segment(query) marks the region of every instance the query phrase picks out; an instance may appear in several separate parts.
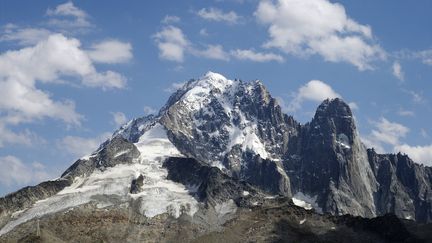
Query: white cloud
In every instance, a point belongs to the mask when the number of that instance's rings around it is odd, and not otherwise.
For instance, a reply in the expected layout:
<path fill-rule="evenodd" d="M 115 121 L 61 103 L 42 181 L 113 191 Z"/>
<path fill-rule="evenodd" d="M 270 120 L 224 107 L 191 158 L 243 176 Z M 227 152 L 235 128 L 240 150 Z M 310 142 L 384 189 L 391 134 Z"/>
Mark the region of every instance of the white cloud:
<path fill-rule="evenodd" d="M 184 86 L 185 82 L 175 82 L 173 83 L 168 87 L 164 89 L 165 92 L 172 93 L 176 91 Z"/>
<path fill-rule="evenodd" d="M 127 122 L 127 118 L 125 114 L 121 112 L 111 112 L 111 114 L 113 117 L 113 122 L 114 122 L 116 126 L 120 126 L 126 123 Z"/>
<path fill-rule="evenodd" d="M 282 56 L 272 53 L 268 53 L 256 52 L 253 50 L 245 50 L 237 49 L 232 51 L 231 50 L 231 55 L 235 58 L 241 60 L 247 60 L 257 62 L 267 62 L 271 61 L 284 62 L 284 58 Z"/>
<path fill-rule="evenodd" d="M 342 97 L 332 89 L 332 87 L 322 81 L 318 80 L 312 80 L 303 86 L 299 88 L 298 92 L 295 94 L 293 99 L 287 107 L 287 111 L 293 112 L 301 108 L 302 103 L 305 101 L 313 101 L 320 102 L 328 98 L 332 99 L 335 98 Z"/>
<path fill-rule="evenodd" d="M 192 49 L 191 47 L 190 51 L 193 55 L 206 58 L 208 59 L 212 59 L 219 60 L 228 61 L 230 58 L 228 53 L 224 51 L 222 46 L 220 45 L 209 45 L 205 48 L 207 49 L 198 50 L 200 49 Z"/>
<path fill-rule="evenodd" d="M 116 40 L 108 40 L 106 41 L 100 42 L 96 44 L 92 45 L 91 49 L 87 51 L 88 55 L 94 62 L 115 64 L 113 63 L 124 63 L 130 61 L 133 56 L 132 51 L 132 44 L 123 42 Z"/>
<path fill-rule="evenodd" d="M 177 23 L 181 21 L 180 17 L 173 15 L 166 15 L 162 21 L 160 21 L 164 24 L 168 24 Z"/>
<path fill-rule="evenodd" d="M 406 154 L 414 161 L 418 163 L 422 163 L 429 166 L 432 166 L 432 145 L 420 146 L 412 146 L 401 142 L 401 139 L 405 137 L 410 130 L 410 129 L 401 124 L 394 122 L 389 122 L 386 118 L 382 117 L 379 121 L 372 122 L 375 128 L 371 132 L 370 134 L 365 137 L 362 137 L 362 141 L 364 142 L 366 146 L 370 148 L 374 148 L 377 152 L 382 153 L 389 152 L 385 150 L 385 146 L 390 146 L 392 151 L 396 153 L 401 152 Z M 422 132 L 424 131 L 422 128 Z"/>
<path fill-rule="evenodd" d="M 37 136 L 27 130 L 22 132 L 18 132 L 18 133 L 11 130 L 3 124 L 0 121 L 0 148 L 3 147 L 8 144 L 17 144 L 30 146 L 35 137 Z"/>
<path fill-rule="evenodd" d="M 51 33 L 49 30 L 41 28 L 19 28 L 18 26 L 14 25 L 6 25 L 4 28 L 3 32 L 0 37 L 0 41 L 5 41 L 18 43 L 18 45 L 26 46 L 29 45 L 34 45 L 41 41 L 42 40 L 49 38 L 48 37 Z"/>
<path fill-rule="evenodd" d="M 12 186 L 23 185 L 27 185 L 30 183 L 37 183 L 49 179 L 49 175 L 44 165 L 38 162 L 34 162 L 30 165 L 24 163 L 16 157 L 12 156 L 5 156 L 0 158 L 0 184 L 8 187 Z"/>
<path fill-rule="evenodd" d="M 424 64 L 432 66 L 432 49 L 428 49 L 430 50 L 425 50 L 421 51 L 416 54 L 418 58 L 420 58 Z"/>
<path fill-rule="evenodd" d="M 255 15 L 260 22 L 269 26 L 268 31 L 271 39 L 264 46 L 268 48 L 278 48 L 287 53 L 300 56 L 306 56 L 316 54 L 320 55 L 326 60 L 332 62 L 347 62 L 355 66 L 360 70 L 372 69 L 371 61 L 378 59 L 385 59 L 385 53 L 379 45 L 373 43 L 372 29 L 368 26 L 362 25 L 347 16 L 344 7 L 338 3 L 332 3 L 327 0 L 280 0 L 276 1 L 261 1 L 255 13 Z"/>
<path fill-rule="evenodd" d="M 166 26 L 159 32 L 158 32 L 153 36 L 159 49 L 159 58 L 180 63 L 184 61 L 184 57 L 186 53 L 199 57 L 210 59 L 229 61 L 229 53 L 225 52 L 221 45 L 207 45 L 206 48 L 198 48 L 194 47 L 192 43 L 189 42 L 181 29 L 177 27 L 169 25 L 171 26 Z"/>
<path fill-rule="evenodd" d="M 88 19 L 89 17 L 86 12 L 82 10 L 77 7 L 70 1 L 68 2 L 57 6 L 53 9 L 47 8 L 46 15 L 52 17 L 48 22 L 50 25 L 62 28 L 87 28 L 92 26 Z"/>
<path fill-rule="evenodd" d="M 422 94 L 418 92 L 411 90 L 405 90 L 403 89 L 402 91 L 410 95 L 413 102 L 418 104 L 425 103 L 426 101 Z"/>
<path fill-rule="evenodd" d="M 369 148 L 373 148 L 376 152 L 380 153 L 384 153 L 386 152 L 383 146 L 383 144 L 375 140 L 368 135 L 369 136 L 361 136 L 361 140 L 366 147 Z"/>
<path fill-rule="evenodd" d="M 402 50 L 395 53 L 396 58 L 403 59 L 416 59 L 421 60 L 424 64 L 432 66 L 432 49 L 428 49 L 419 51 L 406 50 Z"/>
<path fill-rule="evenodd" d="M 392 67 L 393 75 L 398 79 L 402 81 L 404 80 L 404 71 L 403 73 L 402 68 L 399 62 L 395 61 L 397 62 L 394 62 Z"/>
<path fill-rule="evenodd" d="M 391 122 L 383 117 L 376 121 L 370 121 L 374 127 L 369 135 L 362 137 L 363 142 L 365 143 L 367 147 L 375 148 L 380 154 L 385 152 L 384 146 L 388 145 L 395 146 L 400 145 L 400 139 L 405 137 L 408 132 L 409 132 L 409 128 L 406 127 L 401 124 L 395 122 Z"/>
<path fill-rule="evenodd" d="M 72 38 L 67 38 L 61 34 L 54 34 L 32 46 L 5 52 L 0 54 L 0 107 L 0 116 L 3 132 L 1 140 L 5 143 L 13 143 L 12 139 L 16 139 L 15 143 L 24 144 L 29 144 L 28 133 L 14 133 L 6 126 L 48 118 L 60 120 L 69 125 L 79 125 L 84 117 L 76 112 L 74 102 L 66 99 L 56 100 L 47 92 L 38 87 L 37 83 L 59 83 L 63 77 L 75 77 L 81 80 L 81 85 L 92 87 L 99 87 L 103 89 L 123 88 L 126 82 L 125 78 L 119 74 L 110 70 L 103 72 L 97 71 L 87 53 L 81 49 L 79 40 Z"/>
<path fill-rule="evenodd" d="M 402 109 L 399 109 L 397 113 L 398 115 L 407 117 L 409 116 L 413 117 L 411 116 L 415 116 L 415 113 L 414 112 L 410 110 L 406 110 L 401 108 Z"/>
<path fill-rule="evenodd" d="M 91 153 L 97 149 L 102 142 L 103 142 L 111 136 L 111 133 L 106 132 L 94 138 L 87 138 L 76 136 L 67 136 L 57 143 L 58 148 L 69 153 L 74 156 L 78 158 L 80 158 Z"/>
<path fill-rule="evenodd" d="M 199 10 L 197 14 L 200 17 L 206 20 L 220 22 L 224 22 L 232 24 L 237 24 L 241 17 L 234 12 L 235 11 L 223 12 L 222 10 L 215 8 L 204 8 L 200 10 Z"/>
<path fill-rule="evenodd" d="M 154 114 L 158 111 L 152 107 L 148 106 L 144 106 L 144 114 L 147 115 Z"/>
<path fill-rule="evenodd" d="M 189 43 L 181 29 L 170 25 L 165 27 L 159 32 L 158 32 L 153 36 L 158 46 L 160 52 L 159 55 L 161 59 L 178 62 L 183 62 L 184 58 L 185 49 L 188 47 Z"/>
<path fill-rule="evenodd" d="M 428 166 L 432 166 L 432 145 L 422 146 L 411 146 L 407 144 L 401 144 L 403 145 L 398 145 L 394 147 L 394 152 L 401 152 L 406 154 L 414 161 L 418 163 L 422 163 Z"/>
<path fill-rule="evenodd" d="M 349 102 L 351 103 L 348 103 L 348 107 L 349 106 L 351 110 L 358 110 L 359 109 L 359 105 L 358 107 L 357 103 L 353 102 Z"/>
<path fill-rule="evenodd" d="M 371 134 L 371 138 L 377 141 L 385 144 L 396 145 L 400 143 L 400 139 L 406 136 L 410 129 L 406 127 L 401 124 L 395 122 L 391 122 L 386 119 L 387 118 L 382 117 L 378 122 L 374 122 L 376 129 L 372 130 Z"/>
<path fill-rule="evenodd" d="M 96 71 L 86 75 L 83 77 L 82 82 L 85 86 L 92 87 L 100 87 L 104 90 L 111 89 L 121 89 L 125 87 L 126 85 L 126 78 L 122 75 L 116 72 L 108 70 L 109 71 L 101 72 L 96 72 Z"/>

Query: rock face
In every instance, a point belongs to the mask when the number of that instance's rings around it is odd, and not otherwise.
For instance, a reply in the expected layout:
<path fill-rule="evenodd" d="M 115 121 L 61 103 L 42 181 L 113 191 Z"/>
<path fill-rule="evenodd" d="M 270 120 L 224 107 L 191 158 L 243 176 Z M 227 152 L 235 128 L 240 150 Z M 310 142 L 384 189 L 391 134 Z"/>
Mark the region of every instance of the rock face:
<path fill-rule="evenodd" d="M 348 105 L 340 99 L 326 100 L 319 106 L 312 121 L 302 127 L 300 142 L 298 151 L 293 150 L 288 152 L 288 168 L 292 167 L 290 177 L 297 190 L 310 195 L 317 195 L 318 204 L 322 207 L 323 211 L 341 215 L 346 214 L 351 214 L 371 217 L 376 215 L 374 196 L 377 184 L 369 164 L 366 149 L 360 141 L 352 113 Z"/>
<path fill-rule="evenodd" d="M 406 155 L 398 154 L 391 154 L 381 155 L 376 153 L 373 149 L 368 149 L 368 156 L 374 174 L 379 184 L 376 194 L 376 205 L 377 211 L 381 214 L 387 212 L 391 212 L 402 218 L 415 219 L 420 222 L 432 222 L 432 168 L 423 166 L 415 163 Z"/>
<path fill-rule="evenodd" d="M 117 131 L 92 154 L 80 159 L 64 172 L 60 179 L 24 189 L 0 199 L 0 236 L 7 234 L 14 235 L 16 226 L 26 232 L 27 222 L 31 222 L 40 217 L 56 217 L 67 210 L 74 209 L 92 212 L 105 209 L 124 220 L 125 214 L 135 214 L 140 224 L 151 222 L 161 226 L 168 219 L 181 230 L 176 222 L 182 222 L 194 232 L 192 239 L 223 228 L 226 221 L 242 222 L 242 216 L 236 212 L 258 207 L 258 213 L 249 215 L 251 220 L 266 220 L 266 212 L 271 211 L 274 206 L 287 208 L 273 213 L 294 212 L 290 197 L 296 205 L 335 215 L 348 214 L 370 218 L 391 213 L 402 219 L 409 219 L 424 223 L 432 221 L 432 169 L 415 163 L 405 155 L 378 154 L 372 149 L 367 150 L 360 139 L 352 112 L 347 104 L 340 99 L 326 100 L 319 106 L 311 123 L 301 124 L 282 112 L 280 107 L 260 81 L 248 82 L 227 79 L 221 75 L 209 72 L 200 79 L 190 81 L 172 95 L 159 114 L 133 119 Z M 327 222 L 326 231 L 332 225 L 371 231 L 367 226 L 369 221 L 340 217 L 321 216 L 311 211 L 306 211 L 313 216 L 318 228 L 320 220 Z M 278 222 L 272 221 L 279 229 L 283 239 L 299 240 L 283 234 L 284 230 L 301 235 L 290 220 L 286 218 Z M 355 233 L 343 230 L 335 234 L 329 233 L 330 239 L 349 232 L 348 239 Z M 309 232 L 313 243 L 323 232 Z M 124 225 L 140 232 L 136 225 L 130 225 L 130 217 Z M 400 227 L 400 221 L 384 216 L 393 222 L 394 227 Z M 375 235 L 365 239 L 382 239 Z M 155 226 L 153 232 L 162 232 Z M 377 218 L 370 222 L 381 222 Z M 407 238 L 410 233 L 402 232 Z"/>
<path fill-rule="evenodd" d="M 54 195 L 66 187 L 70 185 L 70 181 L 63 179 L 57 179 L 59 180 L 49 181 L 43 182 L 35 186 L 30 186 L 23 188 L 16 192 L 9 194 L 2 198 L 0 198 L 0 229 L 9 218 L 11 214 L 17 211 L 23 210 L 29 207 L 37 201 L 41 200 Z"/>
<path fill-rule="evenodd" d="M 168 170 L 168 179 L 196 188 L 191 192 L 201 201 L 214 206 L 225 202 L 231 199 L 239 205 L 244 196 L 253 196 L 259 194 L 259 191 L 244 181 L 239 181 L 225 174 L 218 169 L 201 163 L 194 159 L 188 158 L 181 158 L 171 157 L 165 161 L 164 165 Z"/>
<path fill-rule="evenodd" d="M 112 137 L 114 138 L 108 140 L 104 143 L 101 146 L 96 152 L 86 158 L 81 159 L 77 161 L 63 173 L 61 177 L 67 179 L 72 180 L 79 176 L 83 176 L 90 175 L 95 169 L 102 170 L 121 164 L 133 164 L 140 154 L 137 148 L 130 142 L 121 136 L 117 135 Z"/>
<path fill-rule="evenodd" d="M 416 165 L 411 174 L 418 183 L 403 184 L 407 190 L 421 191 L 422 195 L 411 193 L 400 193 L 400 201 L 418 201 L 417 206 L 391 207 L 382 207 L 383 177 L 400 185 L 402 176 L 387 177 L 383 175 L 378 176 L 375 168 L 380 162 L 372 163 L 371 158 L 360 139 L 350 107 L 342 99 L 325 100 L 318 108 L 312 121 L 302 126 L 291 117 L 282 113 L 281 108 L 259 81 L 247 83 L 237 80 L 228 80 L 219 74 L 209 73 L 201 79 L 189 81 L 185 86 L 172 95 L 160 113 L 160 121 L 167 128 L 170 139 L 183 154 L 219 168 L 230 176 L 246 181 L 259 188 L 270 193 L 290 196 L 300 193 L 314 199 L 322 211 L 338 215 L 348 214 L 371 217 L 388 213 L 394 213 L 401 217 L 414 219 L 425 222 L 430 220 L 422 208 L 431 208 L 429 168 Z M 410 167 L 409 162 L 401 162 L 406 167 Z"/>
<path fill-rule="evenodd" d="M 209 73 L 199 80 L 192 80 L 170 97 L 167 103 L 160 113 L 160 121 L 167 128 L 170 139 L 182 153 L 188 156 L 215 166 L 221 169 L 230 176 L 248 181 L 259 187 L 265 188 L 271 183 L 272 191 L 290 196 L 291 192 L 290 183 L 282 164 L 281 157 L 288 148 L 291 135 L 296 133 L 297 123 L 290 117 L 282 113 L 280 108 L 275 99 L 271 97 L 261 82 L 257 81 L 250 83 L 229 80 L 221 75 L 213 73 Z M 262 159 L 266 160 L 266 166 L 255 166 L 255 169 L 265 169 L 261 171 L 252 171 L 248 168 L 250 163 L 259 163 Z M 275 181 L 269 182 L 264 179 L 252 178 L 257 173 L 263 177 L 274 178 Z M 260 158 L 253 157 L 258 154 Z"/>

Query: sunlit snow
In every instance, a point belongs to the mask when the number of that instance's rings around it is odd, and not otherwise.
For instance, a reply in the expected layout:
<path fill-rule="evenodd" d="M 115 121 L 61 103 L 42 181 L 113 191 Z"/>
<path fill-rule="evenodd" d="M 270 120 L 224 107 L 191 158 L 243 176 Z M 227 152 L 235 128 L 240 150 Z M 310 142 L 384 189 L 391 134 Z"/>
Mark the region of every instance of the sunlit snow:
<path fill-rule="evenodd" d="M 186 212 L 192 216 L 198 209 L 198 203 L 193 197 L 189 195 L 188 190 L 182 185 L 167 179 L 167 170 L 161 166 L 165 158 L 169 156 L 182 156 L 181 154 L 168 139 L 165 130 L 162 125 L 156 124 L 141 137 L 135 145 L 141 153 L 140 159 L 133 164 L 129 165 L 122 164 L 102 171 L 97 170 L 87 177 L 80 177 L 76 178 L 72 185 L 64 189 L 57 194 L 47 199 L 36 202 L 32 207 L 18 215 L 16 219 L 11 221 L 0 230 L 0 235 L 4 234 L 8 232 L 18 225 L 30 220 L 44 215 L 61 211 L 73 207 L 85 204 L 91 202 L 95 202 L 98 207 L 105 207 L 117 203 L 127 202 L 133 199 L 140 200 L 141 204 L 140 210 L 142 214 L 148 217 L 153 217 L 160 214 L 168 213 L 175 217 L 179 217 L 182 212 Z M 140 193 L 136 194 L 130 194 L 129 192 L 132 180 L 138 177 L 141 174 L 144 178 L 144 184 Z"/>
<path fill-rule="evenodd" d="M 316 209 L 314 210 L 320 213 L 322 210 L 318 205 L 316 201 L 317 197 L 316 196 L 312 197 L 301 192 L 297 192 L 292 198 L 293 203 L 297 206 L 301 207 L 307 210 Z"/>

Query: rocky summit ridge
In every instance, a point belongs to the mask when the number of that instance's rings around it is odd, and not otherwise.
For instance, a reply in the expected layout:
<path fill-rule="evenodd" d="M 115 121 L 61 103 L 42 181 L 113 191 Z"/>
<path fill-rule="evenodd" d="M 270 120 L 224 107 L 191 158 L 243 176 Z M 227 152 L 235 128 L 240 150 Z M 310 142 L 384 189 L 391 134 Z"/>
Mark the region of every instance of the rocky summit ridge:
<path fill-rule="evenodd" d="M 108 215 L 127 219 L 118 230 L 161 233 L 160 229 L 149 227 L 147 231 L 139 226 L 143 224 L 152 225 L 179 222 L 193 233 L 184 236 L 185 241 L 206 237 L 213 237 L 214 232 L 224 232 L 229 221 L 235 226 L 250 216 L 259 222 L 263 210 L 274 210 L 291 214 L 275 223 L 274 227 L 287 227 L 293 234 L 278 236 L 282 239 L 293 239 L 297 225 L 310 216 L 308 233 L 312 240 L 319 232 L 312 230 L 312 226 L 325 228 L 330 237 L 350 236 L 349 230 L 335 233 L 333 227 L 360 227 L 365 219 L 336 217 L 342 215 L 359 216 L 365 218 L 396 216 L 394 224 L 400 224 L 404 220 L 413 220 L 420 224 L 432 222 L 432 168 L 414 163 L 408 156 L 400 154 L 379 154 L 365 147 L 360 138 L 351 109 L 341 98 L 324 100 L 319 106 L 312 120 L 304 125 L 285 113 L 260 81 L 246 82 L 239 80 L 230 80 L 219 74 L 209 72 L 202 77 L 189 81 L 171 95 L 164 107 L 157 114 L 133 119 L 119 129 L 93 153 L 78 160 L 56 180 L 44 182 L 36 186 L 23 188 L 0 199 L 0 238 L 11 240 L 18 239 L 32 231 L 31 222 L 41 219 L 49 226 L 64 221 L 74 212 L 78 215 Z M 67 235 L 59 230 L 49 233 L 50 237 L 56 235 L 66 239 L 85 239 Z M 410 231 L 404 236 L 417 239 L 419 232 L 417 226 L 410 226 L 415 232 Z M 378 234 L 361 228 L 366 236 L 386 240 Z M 324 226 L 315 225 L 322 221 L 328 222 Z M 265 226 L 257 231 L 266 234 Z M 296 211 L 294 204 L 302 207 Z M 133 241 L 145 238 L 129 238 Z M 175 235 L 171 228 L 164 233 L 170 232 Z M 291 220 L 296 221 L 294 229 Z M 277 237 L 269 233 L 268 237 Z"/>

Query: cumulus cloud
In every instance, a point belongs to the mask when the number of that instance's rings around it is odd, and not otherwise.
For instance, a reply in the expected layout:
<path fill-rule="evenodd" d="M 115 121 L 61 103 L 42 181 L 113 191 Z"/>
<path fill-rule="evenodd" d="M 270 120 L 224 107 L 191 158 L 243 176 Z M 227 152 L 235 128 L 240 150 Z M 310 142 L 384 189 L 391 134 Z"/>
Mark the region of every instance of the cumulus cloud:
<path fill-rule="evenodd" d="M 402 142 L 401 140 L 406 137 L 406 136 L 410 130 L 409 128 L 399 123 L 392 122 L 383 117 L 376 121 L 372 121 L 374 128 L 371 133 L 361 139 L 368 148 L 374 148 L 377 152 L 381 153 L 392 152 L 396 153 L 401 152 L 407 154 L 414 161 L 418 163 L 422 163 L 431 167 L 432 163 L 432 145 L 418 146 L 413 146 Z"/>
<path fill-rule="evenodd" d="M 0 97 L 0 128 L 2 132 L 0 136 L 0 144 L 30 144 L 33 137 L 31 132 L 14 132 L 8 127 L 22 123 L 49 118 L 63 121 L 68 125 L 80 125 L 84 117 L 76 111 L 74 102 L 67 99 L 54 99 L 52 95 L 37 86 L 38 83 L 58 83 L 65 77 L 74 77 L 81 81 L 81 85 L 91 87 L 98 87 L 104 89 L 123 88 L 126 82 L 125 78 L 118 73 L 112 71 L 98 72 L 88 54 L 81 48 L 79 39 L 67 38 L 61 34 L 54 34 L 32 46 L 5 52 L 0 54 Z"/>
<path fill-rule="evenodd" d="M 159 51 L 159 57 L 162 59 L 181 63 L 184 61 L 184 57 L 186 53 L 199 57 L 210 59 L 229 61 L 229 53 L 225 52 L 221 45 L 208 45 L 204 48 L 198 48 L 193 45 L 187 38 L 181 29 L 177 27 L 169 25 L 164 27 L 160 32 L 158 32 L 153 36 L 158 47 Z"/>
<path fill-rule="evenodd" d="M 159 49 L 159 55 L 161 59 L 178 62 L 183 62 L 184 58 L 185 49 L 189 46 L 189 43 L 185 36 L 180 28 L 173 26 L 169 25 L 164 27 L 160 32 L 158 32 L 153 36 L 156 42 Z"/>
<path fill-rule="evenodd" d="M 225 51 L 224 51 L 222 46 L 220 45 L 209 45 L 204 49 L 193 49 L 193 48 L 190 50 L 193 55 L 210 59 L 220 60 L 227 61 L 230 59 L 229 55 L 230 54 Z"/>
<path fill-rule="evenodd" d="M 388 144 L 392 145 L 396 145 L 400 143 L 400 139 L 406 136 L 410 129 L 406 127 L 401 124 L 395 122 L 391 122 L 385 118 L 383 116 L 379 121 L 375 122 L 373 122 L 375 126 L 375 128 L 371 133 L 370 137 L 374 140 L 380 143 Z"/>
<path fill-rule="evenodd" d="M 121 112 L 111 112 L 111 114 L 113 117 L 113 121 L 116 126 L 121 126 L 127 122 L 127 118 L 125 114 Z"/>
<path fill-rule="evenodd" d="M 202 18 L 209 21 L 224 22 L 231 24 L 235 24 L 238 23 L 241 17 L 234 12 L 235 11 L 223 12 L 222 10 L 215 8 L 203 8 L 197 12 L 197 15 Z"/>
<path fill-rule="evenodd" d="M 46 12 L 47 17 L 48 16 L 52 18 L 48 20 L 48 24 L 57 27 L 65 29 L 76 28 L 87 28 L 92 26 L 89 20 L 88 14 L 74 5 L 70 0 L 69 2 L 57 6 L 53 9 L 49 8 Z"/>
<path fill-rule="evenodd" d="M 406 144 L 401 144 L 403 145 L 398 145 L 394 147 L 394 152 L 401 152 L 407 154 L 414 161 L 418 163 L 422 163 L 428 166 L 432 166 L 432 143 L 431 145 L 421 146 L 413 146 Z"/>
<path fill-rule="evenodd" d="M 36 87 L 36 82 L 48 83 L 53 82 L 58 82 L 59 76 L 74 76 L 81 77 L 82 84 L 86 86 L 96 87 L 100 87 L 104 89 L 113 88 L 122 88 L 125 84 L 125 79 L 119 74 L 111 71 L 103 72 L 97 72 L 86 52 L 80 49 L 80 44 L 79 40 L 71 38 L 67 38 L 60 34 L 54 34 L 34 46 L 6 52 L 0 55 L 0 91 L 2 98 L 0 101 L 0 110 L 7 112 L 14 117 L 21 116 L 24 118 L 36 118 L 49 117 L 63 120 L 68 123 L 79 124 L 82 117 L 75 112 L 75 106 L 73 102 L 68 100 L 60 101 L 54 101 L 49 94 Z"/>
<path fill-rule="evenodd" d="M 153 35 L 153 37 L 159 49 L 159 57 L 162 59 L 182 63 L 186 54 L 192 55 L 198 57 L 215 60 L 228 61 L 232 58 L 240 60 L 247 60 L 257 62 L 267 62 L 272 61 L 283 62 L 284 58 L 281 56 L 273 53 L 257 52 L 253 50 L 246 50 L 238 49 L 229 51 L 225 51 L 222 45 L 212 45 L 210 44 L 203 47 L 199 47 L 188 40 L 186 36 L 180 28 L 170 25 L 164 27 L 162 30 Z"/>
<path fill-rule="evenodd" d="M 90 154 L 98 148 L 100 144 L 110 137 L 112 133 L 106 132 L 96 137 L 88 138 L 77 136 L 67 136 L 57 143 L 57 148 L 61 149 L 78 158 L 82 157 L 86 155 Z"/>
<path fill-rule="evenodd" d="M 293 112 L 299 109 L 304 101 L 311 101 L 320 102 L 328 98 L 332 99 L 335 98 L 342 97 L 332 89 L 332 87 L 322 81 L 318 80 L 312 80 L 308 82 L 308 83 L 301 87 L 299 89 L 294 95 L 293 100 L 289 104 L 286 111 Z"/>
<path fill-rule="evenodd" d="M 376 121 L 370 121 L 374 127 L 369 135 L 362 137 L 363 141 L 367 147 L 374 148 L 377 152 L 382 153 L 386 152 L 385 146 L 389 146 L 394 147 L 400 145 L 400 139 L 405 137 L 408 132 L 409 132 L 409 128 L 406 127 L 401 124 L 395 122 L 391 122 L 383 117 Z"/>
<path fill-rule="evenodd" d="M 292 0 L 279 0 L 277 1 L 261 1 L 255 13 L 258 21 L 265 25 L 269 26 L 268 31 L 270 38 L 264 46 L 268 48 L 278 48 L 287 53 L 300 56 L 307 56 L 315 54 L 321 55 L 326 60 L 332 62 L 347 62 L 355 66 L 360 70 L 373 69 L 371 62 L 378 59 L 385 59 L 385 53 L 379 45 L 373 43 L 372 29 L 368 26 L 360 24 L 348 17 L 343 6 L 338 3 L 333 3 L 327 0 L 306 0 L 302 1 Z"/>
<path fill-rule="evenodd" d="M 231 50 L 231 55 L 235 58 L 241 60 L 247 60 L 257 62 L 268 62 L 273 61 L 280 62 L 284 62 L 284 58 L 278 54 L 270 53 L 257 52 L 253 50 L 247 50 L 237 49 L 232 51 Z"/>
<path fill-rule="evenodd" d="M 18 26 L 11 24 L 9 24 L 4 27 L 2 32 L 3 32 L 0 36 L 0 41 L 2 41 L 13 42 L 23 46 L 34 45 L 41 41 L 42 40 L 49 38 L 48 37 L 51 33 L 52 32 L 48 30 L 43 28 L 21 28 Z"/>
<path fill-rule="evenodd" d="M 90 50 L 87 50 L 88 55 L 94 62 L 103 63 L 115 64 L 116 63 L 124 63 L 130 61 L 133 56 L 132 51 L 132 45 L 129 43 L 123 42 L 116 40 L 106 40 L 108 41 L 103 41 L 95 44 L 91 46 Z"/>
<path fill-rule="evenodd" d="M 403 73 L 402 68 L 399 62 L 398 63 L 397 61 L 393 63 L 392 70 L 394 76 L 398 79 L 402 81 L 404 80 L 404 71 Z"/>
<path fill-rule="evenodd" d="M 19 158 L 12 156 L 5 156 L 0 158 L 0 184 L 8 187 L 13 186 L 23 185 L 27 185 L 30 183 L 37 183 L 49 179 L 50 176 L 46 169 L 44 165 L 38 162 L 34 162 L 30 164 L 23 163 Z"/>

